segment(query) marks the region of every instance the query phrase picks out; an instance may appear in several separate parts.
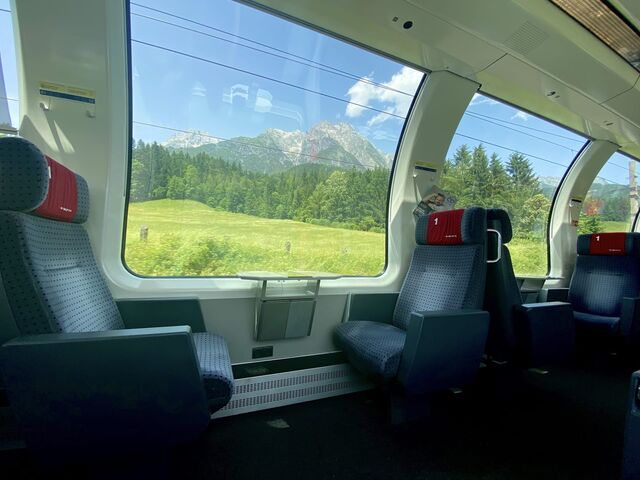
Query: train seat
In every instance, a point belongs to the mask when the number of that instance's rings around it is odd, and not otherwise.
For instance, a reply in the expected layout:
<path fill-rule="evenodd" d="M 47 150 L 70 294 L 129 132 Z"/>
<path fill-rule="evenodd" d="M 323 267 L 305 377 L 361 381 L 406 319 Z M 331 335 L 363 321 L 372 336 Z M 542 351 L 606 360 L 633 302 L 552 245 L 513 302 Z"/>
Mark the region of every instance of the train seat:
<path fill-rule="evenodd" d="M 640 478 L 640 371 L 636 371 L 631 377 L 631 381 L 625 431 L 625 437 L 623 461 L 623 480 L 635 480 Z"/>
<path fill-rule="evenodd" d="M 509 250 L 506 244 L 512 239 L 512 225 L 508 214 L 504 209 L 487 209 L 487 224 L 489 229 L 499 233 L 499 237 L 492 232 L 488 235 L 488 251 L 493 252 L 500 248 L 500 255 L 496 255 L 497 261 L 488 264 L 484 308 L 489 312 L 491 317 L 487 345 L 487 355 L 495 361 L 516 361 L 526 367 L 539 366 L 562 362 L 572 357 L 575 349 L 575 328 L 571 305 L 565 302 L 522 303 L 522 298 L 516 279 Z"/>
<path fill-rule="evenodd" d="M 106 445 L 115 439 L 133 441 L 143 435 L 145 442 L 180 441 L 207 427 L 211 410 L 219 409 L 230 400 L 233 387 L 233 378 L 227 346 L 223 338 L 211 333 L 191 333 L 189 326 L 136 329 L 126 329 L 115 302 L 97 266 L 84 225 L 89 213 L 89 190 L 83 178 L 44 155 L 32 143 L 17 137 L 0 138 L 0 274 L 12 316 L 20 336 L 6 343 L 1 350 L 1 367 L 10 401 L 26 433 L 27 444 L 44 448 L 54 442 L 60 445 L 80 445 L 91 435 L 91 441 Z"/>
<path fill-rule="evenodd" d="M 640 313 L 640 233 L 596 233 L 580 235 L 577 242 L 577 255 L 576 263 L 568 291 L 568 300 L 573 306 L 578 334 L 601 338 L 622 336 L 631 339 L 637 337 L 640 323 L 636 318 Z"/>
<path fill-rule="evenodd" d="M 416 244 L 411 263 L 398 297 L 392 317 L 383 322 L 373 321 L 364 318 L 352 319 L 339 325 L 334 332 L 335 341 L 355 367 L 365 373 L 387 382 L 397 379 L 407 393 L 424 393 L 435 390 L 461 386 L 471 381 L 480 365 L 488 328 L 488 313 L 481 311 L 486 269 L 486 211 L 481 208 L 475 208 L 438 212 L 418 218 L 416 229 Z"/>

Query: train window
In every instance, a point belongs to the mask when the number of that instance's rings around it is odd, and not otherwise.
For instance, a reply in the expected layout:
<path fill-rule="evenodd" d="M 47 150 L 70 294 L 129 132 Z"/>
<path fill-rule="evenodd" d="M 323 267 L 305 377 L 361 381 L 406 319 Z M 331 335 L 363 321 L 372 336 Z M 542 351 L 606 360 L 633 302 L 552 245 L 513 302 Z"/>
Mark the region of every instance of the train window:
<path fill-rule="evenodd" d="M 16 127 L 18 119 L 18 81 L 16 61 L 16 54 L 12 18 L 9 0 L 0 0 L 0 135 L 9 133 L 10 134 L 16 133 Z"/>
<path fill-rule="evenodd" d="M 552 199 L 563 175 L 578 152 L 586 142 L 585 138 L 563 128 L 484 95 L 476 94 L 470 104 L 456 132 L 448 153 L 440 188 L 454 199 L 456 207 L 475 205 L 491 208 L 497 207 L 507 209 L 512 222 L 514 235 L 509 245 L 516 274 L 539 276 L 546 275 L 548 268 L 548 256 L 547 225 Z"/>
<path fill-rule="evenodd" d="M 405 120 L 424 74 L 331 37 L 233 1 L 184 0 L 131 3 L 131 55 L 133 138 L 124 261 L 130 270 L 141 276 L 233 276 L 246 269 L 286 272 L 327 271 L 354 276 L 376 276 L 385 270 L 388 190 L 393 161 Z"/>
<path fill-rule="evenodd" d="M 622 232 L 630 231 L 633 221 L 638 210 L 638 200 L 637 179 L 638 161 L 632 158 L 617 152 L 607 161 L 592 184 L 584 201 L 578 228 L 579 233 Z"/>

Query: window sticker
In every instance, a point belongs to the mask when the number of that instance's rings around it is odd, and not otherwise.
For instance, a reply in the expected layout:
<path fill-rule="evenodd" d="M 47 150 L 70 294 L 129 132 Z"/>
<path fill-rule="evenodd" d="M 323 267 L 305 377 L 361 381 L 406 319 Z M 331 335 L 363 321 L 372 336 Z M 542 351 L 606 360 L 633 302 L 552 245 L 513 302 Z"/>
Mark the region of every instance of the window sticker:
<path fill-rule="evenodd" d="M 95 104 L 96 100 L 95 91 L 87 89 L 52 83 L 48 82 L 40 82 L 39 87 L 39 91 L 40 95 L 80 102 L 91 104 Z"/>

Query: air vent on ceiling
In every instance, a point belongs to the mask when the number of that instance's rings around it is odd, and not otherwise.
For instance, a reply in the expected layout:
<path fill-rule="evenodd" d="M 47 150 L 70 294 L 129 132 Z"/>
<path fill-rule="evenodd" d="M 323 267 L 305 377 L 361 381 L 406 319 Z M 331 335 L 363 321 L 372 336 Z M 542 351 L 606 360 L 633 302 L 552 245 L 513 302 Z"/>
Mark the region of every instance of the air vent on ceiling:
<path fill-rule="evenodd" d="M 542 30 L 535 25 L 527 21 L 520 26 L 515 32 L 508 37 L 504 43 L 505 46 L 523 55 L 527 54 L 542 44 L 548 37 L 547 33 Z"/>

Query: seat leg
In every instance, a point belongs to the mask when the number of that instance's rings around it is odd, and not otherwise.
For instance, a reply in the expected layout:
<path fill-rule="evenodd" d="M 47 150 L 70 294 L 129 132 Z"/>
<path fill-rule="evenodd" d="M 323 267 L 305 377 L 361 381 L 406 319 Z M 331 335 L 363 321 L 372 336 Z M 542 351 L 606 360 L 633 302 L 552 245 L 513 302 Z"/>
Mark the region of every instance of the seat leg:
<path fill-rule="evenodd" d="M 385 395 L 390 423 L 395 426 L 402 425 L 410 422 L 422 420 L 429 417 L 431 412 L 431 395 L 408 395 L 398 386 L 394 386 L 385 390 Z"/>

